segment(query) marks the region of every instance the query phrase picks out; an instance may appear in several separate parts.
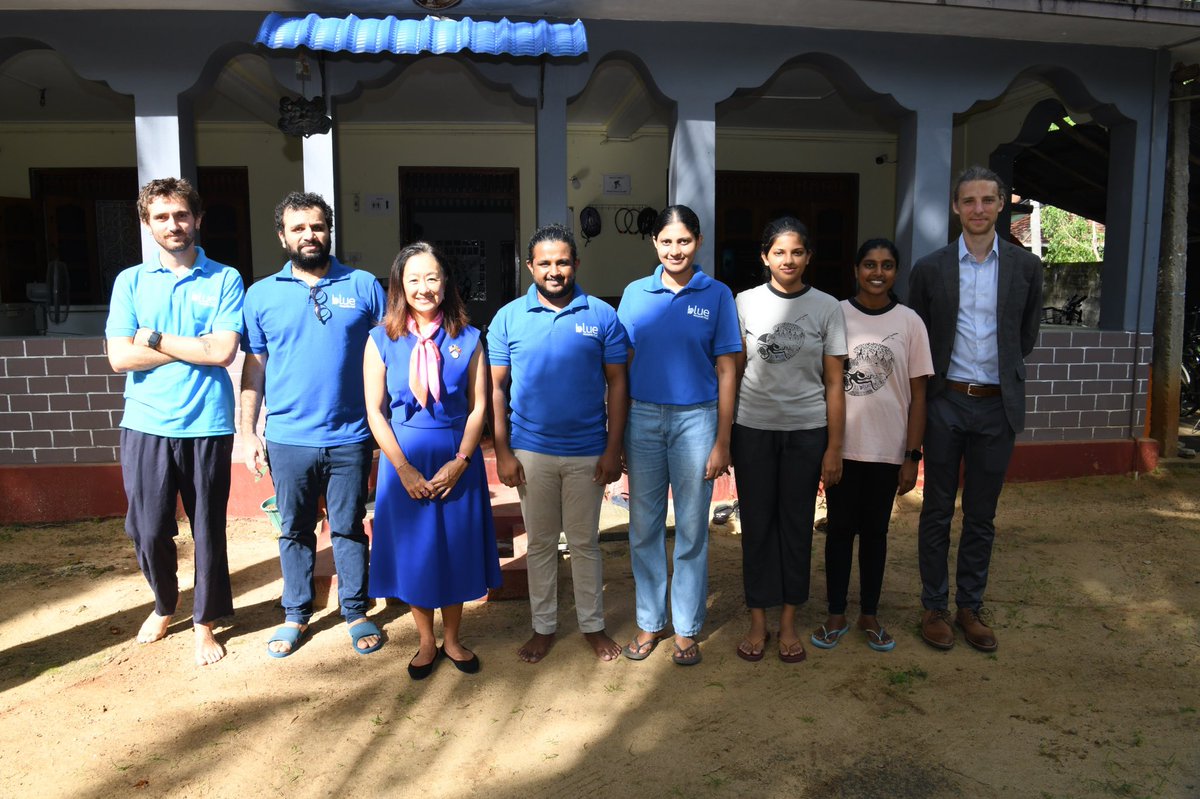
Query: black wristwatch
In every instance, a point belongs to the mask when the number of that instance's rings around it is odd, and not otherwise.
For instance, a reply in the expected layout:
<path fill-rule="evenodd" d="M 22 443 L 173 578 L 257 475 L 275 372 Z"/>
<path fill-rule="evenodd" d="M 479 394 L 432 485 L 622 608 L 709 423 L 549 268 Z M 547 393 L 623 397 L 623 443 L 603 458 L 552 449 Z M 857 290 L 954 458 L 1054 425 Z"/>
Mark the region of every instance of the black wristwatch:
<path fill-rule="evenodd" d="M 162 333 L 156 330 L 151 332 L 146 343 L 151 349 L 158 350 L 162 337 Z"/>
<path fill-rule="evenodd" d="M 915 463 L 919 463 L 922 459 L 922 453 L 920 449 L 913 449 L 905 453 L 905 457 Z"/>

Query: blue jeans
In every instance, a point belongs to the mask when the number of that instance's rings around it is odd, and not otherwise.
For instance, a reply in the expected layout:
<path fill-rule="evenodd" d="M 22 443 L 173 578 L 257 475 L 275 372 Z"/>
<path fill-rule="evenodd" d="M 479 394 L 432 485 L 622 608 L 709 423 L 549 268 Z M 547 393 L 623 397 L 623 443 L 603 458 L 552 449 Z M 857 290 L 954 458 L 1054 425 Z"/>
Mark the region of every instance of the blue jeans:
<path fill-rule="evenodd" d="M 654 633 L 667 625 L 668 572 L 665 540 L 668 485 L 674 502 L 675 534 L 671 588 L 671 613 L 675 634 L 691 638 L 699 632 L 706 615 L 708 563 L 708 519 L 713 483 L 704 479 L 706 463 L 717 436 L 717 402 L 686 406 L 664 405 L 632 401 L 624 439 L 630 491 L 630 516 L 629 539 L 635 586 L 636 617 L 639 628 Z"/>
<path fill-rule="evenodd" d="M 332 447 L 309 447 L 267 443 L 268 458 L 281 520 L 279 547 L 283 583 L 282 603 L 287 621 L 306 625 L 312 615 L 314 591 L 313 580 L 316 549 L 316 529 L 319 497 L 325 497 L 338 584 L 339 602 L 343 616 L 348 623 L 365 616 L 367 605 L 367 578 L 369 547 L 363 524 L 368 480 L 372 463 L 373 441 L 368 441 Z"/>

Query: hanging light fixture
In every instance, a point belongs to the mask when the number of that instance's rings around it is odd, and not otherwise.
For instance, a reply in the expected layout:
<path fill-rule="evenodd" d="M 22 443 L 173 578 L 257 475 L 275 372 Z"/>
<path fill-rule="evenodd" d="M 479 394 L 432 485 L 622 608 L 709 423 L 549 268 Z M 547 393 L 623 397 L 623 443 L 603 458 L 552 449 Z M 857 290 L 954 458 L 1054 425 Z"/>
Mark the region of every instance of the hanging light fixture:
<path fill-rule="evenodd" d="M 443 11 L 459 4 L 462 0 L 412 0 L 417 6 L 428 11 Z"/>

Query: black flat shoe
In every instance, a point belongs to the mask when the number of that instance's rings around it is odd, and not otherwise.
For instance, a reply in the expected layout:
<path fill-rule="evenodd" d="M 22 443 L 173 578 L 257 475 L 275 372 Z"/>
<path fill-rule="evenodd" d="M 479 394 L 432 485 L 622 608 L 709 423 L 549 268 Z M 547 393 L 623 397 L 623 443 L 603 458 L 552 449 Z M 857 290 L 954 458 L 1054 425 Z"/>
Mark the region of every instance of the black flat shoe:
<path fill-rule="evenodd" d="M 480 669 L 480 662 L 477 654 L 472 654 L 471 658 L 461 661 L 455 659 L 445 652 L 444 647 L 439 648 L 439 655 L 448 658 L 461 673 L 472 674 L 477 673 Z"/>
<path fill-rule="evenodd" d="M 433 659 L 429 663 L 419 666 L 414 665 L 413 663 L 420 653 L 419 649 L 407 667 L 410 678 L 415 681 L 423 680 L 429 676 L 433 671 L 436 663 L 443 653 L 440 647 Z"/>

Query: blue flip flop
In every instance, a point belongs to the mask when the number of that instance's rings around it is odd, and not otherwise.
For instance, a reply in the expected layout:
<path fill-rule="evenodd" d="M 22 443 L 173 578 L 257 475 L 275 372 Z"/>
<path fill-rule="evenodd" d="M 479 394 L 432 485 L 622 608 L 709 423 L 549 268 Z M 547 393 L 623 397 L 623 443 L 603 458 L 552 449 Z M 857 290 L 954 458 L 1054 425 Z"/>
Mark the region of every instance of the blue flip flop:
<path fill-rule="evenodd" d="M 818 632 L 814 632 L 810 637 L 811 643 L 815 646 L 822 649 L 831 649 L 837 646 L 841 638 L 849 631 L 849 624 L 838 630 L 828 630 L 823 624 Z"/>
<path fill-rule="evenodd" d="M 274 658 L 282 658 L 287 657 L 295 652 L 299 647 L 299 642 L 306 631 L 305 628 L 282 625 L 275 630 L 275 631 L 268 643 L 267 651 L 270 656 Z M 286 651 L 282 652 L 278 652 L 271 649 L 269 644 L 276 641 L 288 643 L 290 648 Z"/>
<path fill-rule="evenodd" d="M 382 647 L 384 642 L 381 631 L 372 621 L 367 620 L 348 626 L 348 631 L 351 638 L 354 650 L 360 654 L 365 655 L 376 651 Z M 374 645 L 365 649 L 358 646 L 358 642 L 362 637 L 376 636 L 380 638 Z"/>
<path fill-rule="evenodd" d="M 887 633 L 885 628 L 881 627 L 879 632 L 868 629 L 864 630 L 867 637 L 867 644 L 872 650 L 880 652 L 888 652 L 895 648 L 896 642 L 894 638 L 885 642 L 884 637 Z"/>

